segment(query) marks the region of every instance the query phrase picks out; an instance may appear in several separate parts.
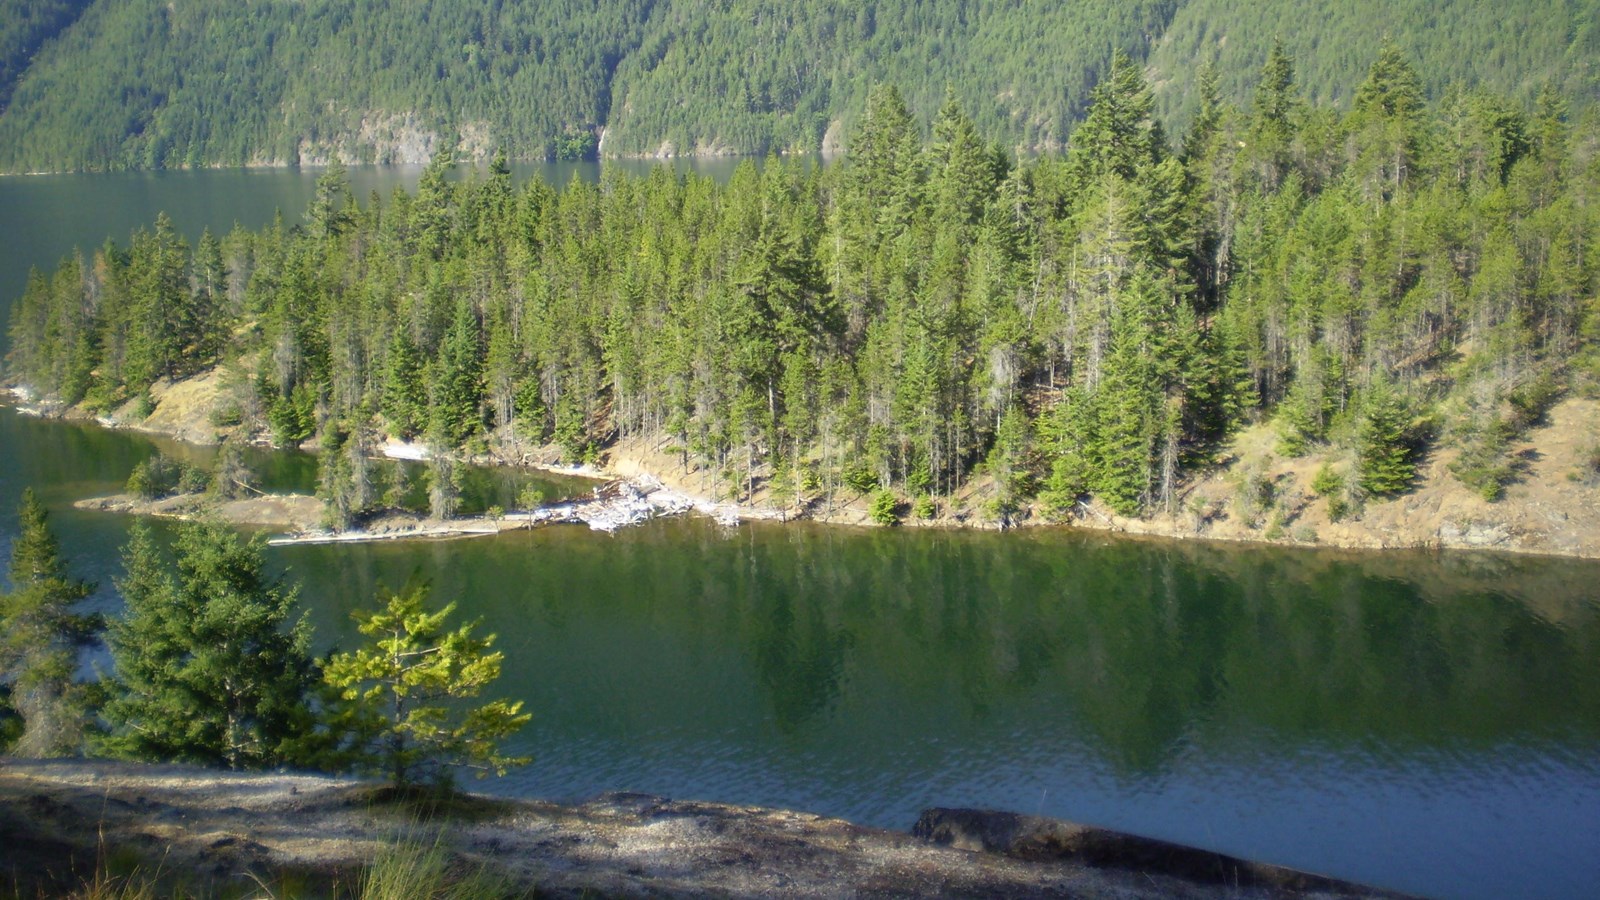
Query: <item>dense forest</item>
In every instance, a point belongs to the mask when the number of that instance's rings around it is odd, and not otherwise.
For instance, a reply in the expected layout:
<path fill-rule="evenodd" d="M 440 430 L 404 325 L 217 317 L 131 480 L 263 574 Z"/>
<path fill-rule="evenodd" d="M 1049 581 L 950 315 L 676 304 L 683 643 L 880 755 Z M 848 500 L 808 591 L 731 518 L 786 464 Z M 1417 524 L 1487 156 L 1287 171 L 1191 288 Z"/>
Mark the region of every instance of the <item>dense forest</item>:
<path fill-rule="evenodd" d="M 69 26 L 91 0 L 0 0 L 0 112 L 6 108 L 16 82 L 29 65 L 33 54 L 47 41 Z"/>
<path fill-rule="evenodd" d="M 1045 4 L 1007 0 L 906 2 L 617 0 L 482 4 L 377 0 L 229 3 L 216 0 L 59 0 L 0 5 L 0 172 L 276 163 L 423 161 L 442 145 L 485 160 L 498 148 L 519 159 L 653 153 L 814 151 L 837 146 L 854 130 L 872 84 L 896 83 L 919 123 L 933 120 L 950 85 L 981 133 L 1013 150 L 1059 150 L 1082 115 L 1114 49 L 1143 65 L 1159 112 L 1169 125 L 1186 126 L 1201 104 L 1196 72 L 1214 63 L 1221 98 L 1243 104 L 1276 39 L 1297 58 L 1309 100 L 1347 109 L 1384 34 L 1421 67 L 1424 94 L 1440 100 L 1456 85 L 1492 89 L 1524 104 L 1549 83 L 1581 110 L 1600 93 L 1600 0 L 1423 0 L 1241 3 L 1236 0 L 1091 0 Z"/>
<path fill-rule="evenodd" d="M 1172 511 L 1184 483 L 1241 424 L 1273 420 L 1282 454 L 1320 453 L 1331 461 L 1315 488 L 1343 509 L 1408 488 L 1421 450 L 1443 444 L 1461 447 L 1456 476 L 1492 499 L 1515 473 L 1508 445 L 1564 390 L 1593 390 L 1600 367 L 1600 134 L 1592 110 L 1577 124 L 1554 89 L 1527 106 L 1492 93 L 1455 91 L 1428 105 L 1419 74 L 1395 44 L 1381 48 L 1345 112 L 1306 103 L 1290 55 L 1274 50 L 1243 107 L 1223 102 L 1207 69 L 1191 126 L 1175 145 L 1155 117 L 1152 92 L 1135 62 L 1116 53 L 1068 153 L 1018 162 L 983 137 L 952 94 L 925 131 L 893 86 L 873 90 L 840 164 L 744 163 L 725 186 L 662 168 L 637 178 L 610 171 L 597 183 L 513 185 L 503 162 L 470 182 L 449 181 L 450 153 L 436 156 L 413 195 L 351 199 L 342 168 L 329 169 L 302 221 L 185 244 L 168 221 L 32 277 L 12 316 L 10 378 L 101 410 L 147 400 L 150 385 L 222 365 L 228 373 L 228 422 L 268 429 L 284 445 L 320 437 L 326 495 L 351 516 L 374 502 L 365 459 L 383 433 L 443 449 L 555 443 L 569 459 L 586 459 L 622 437 L 650 436 L 741 499 L 763 485 L 775 502 L 798 505 L 875 492 L 883 505 L 925 513 L 979 476 L 991 514 L 1005 516 L 1024 505 L 1066 517 L 1090 496 L 1125 514 Z"/>

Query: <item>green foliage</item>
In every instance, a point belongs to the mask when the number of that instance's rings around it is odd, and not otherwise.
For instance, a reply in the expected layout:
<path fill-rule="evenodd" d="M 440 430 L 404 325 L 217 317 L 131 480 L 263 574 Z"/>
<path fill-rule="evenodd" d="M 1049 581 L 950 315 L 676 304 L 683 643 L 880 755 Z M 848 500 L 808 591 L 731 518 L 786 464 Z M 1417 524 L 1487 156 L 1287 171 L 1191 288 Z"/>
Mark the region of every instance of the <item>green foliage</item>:
<path fill-rule="evenodd" d="M 594 133 L 586 130 L 570 129 L 557 140 L 555 152 L 556 160 L 573 161 L 594 159 L 598 152 L 598 138 Z"/>
<path fill-rule="evenodd" d="M 847 470 L 844 477 L 845 483 L 854 490 L 864 494 L 878 487 L 878 475 L 866 466 L 856 466 Z"/>
<path fill-rule="evenodd" d="M 936 517 L 938 510 L 938 505 L 932 496 L 923 493 L 914 500 L 912 507 L 912 517 L 923 520 L 930 520 Z"/>
<path fill-rule="evenodd" d="M 428 398 L 423 376 L 423 366 L 419 351 L 405 328 L 397 328 L 390 342 L 384 372 L 381 408 L 388 425 L 390 434 L 402 440 L 413 440 L 422 433 L 427 423 Z"/>
<path fill-rule="evenodd" d="M 231 437 L 222 443 L 218 454 L 216 471 L 211 480 L 213 488 L 219 497 L 226 499 L 239 499 L 254 490 L 255 475 L 245 462 L 243 444 L 238 440 Z"/>
<path fill-rule="evenodd" d="M 456 607 L 453 602 L 438 610 L 428 609 L 429 586 L 413 582 L 398 592 L 385 590 L 379 596 L 385 607 L 377 612 L 356 614 L 359 630 L 372 641 L 356 651 L 336 654 L 327 661 L 324 672 L 326 683 L 339 694 L 332 720 L 359 768 L 388 777 L 394 784 L 447 783 L 453 768 L 471 768 L 480 776 L 528 763 L 529 759 L 504 756 L 497 744 L 526 724 L 531 717 L 521 712 L 521 703 L 497 700 L 467 709 L 461 702 L 474 699 L 499 676 L 503 654 L 489 651 L 495 637 L 474 638 L 475 622 L 452 630 L 444 624 Z"/>
<path fill-rule="evenodd" d="M 1010 501 L 1027 493 L 1029 486 L 1029 421 L 1024 410 L 1014 405 L 1006 410 L 997 425 L 995 440 L 987 461 L 990 474 L 995 480 L 997 497 Z"/>
<path fill-rule="evenodd" d="M 294 388 L 291 394 L 277 398 L 269 407 L 268 418 L 275 444 L 282 447 L 295 447 L 312 436 L 316 429 L 316 393 L 310 385 L 302 383 Z"/>
<path fill-rule="evenodd" d="M 1574 94 L 1593 87 L 1593 73 L 1587 60 L 1594 52 L 1593 37 L 1584 30 L 1600 15 L 1596 3 L 1547 0 L 1510 6 L 1474 0 L 1322 0 L 1256 3 L 1246 7 L 1220 0 L 1188 0 L 1179 4 L 1161 39 L 1155 42 L 1147 64 L 1165 89 L 1158 94 L 1158 104 L 1165 115 L 1185 122 L 1199 107 L 1199 96 L 1188 76 L 1206 61 L 1216 64 L 1220 95 L 1240 103 L 1249 97 L 1263 63 L 1278 45 L 1294 58 L 1299 81 L 1316 104 L 1346 103 L 1354 96 L 1386 40 L 1417 63 L 1422 88 L 1436 98 L 1456 83 L 1480 84 L 1517 95 L 1518 102 L 1531 100 L 1540 84 L 1553 83 Z"/>
<path fill-rule="evenodd" d="M 543 506 L 546 501 L 546 493 L 536 485 L 530 484 L 523 487 L 518 493 L 517 502 L 520 508 L 531 512 Z"/>
<path fill-rule="evenodd" d="M 309 651 L 310 627 L 304 618 L 294 619 L 298 593 L 265 574 L 261 537 L 246 541 L 219 523 L 203 521 L 180 525 L 169 564 L 146 527 L 136 525 L 124 550 L 125 576 L 116 583 L 127 607 L 123 616 L 112 623 L 109 637 L 114 673 L 103 716 L 112 727 L 105 748 L 122 755 L 156 761 L 187 761 L 239 769 L 310 763 L 313 716 L 307 699 L 316 677 Z"/>
<path fill-rule="evenodd" d="M 0 4 L 0 112 L 6 108 L 17 81 L 26 70 L 33 56 L 44 43 L 72 24 L 93 0 L 3 0 Z"/>
<path fill-rule="evenodd" d="M 1412 428 L 1412 414 L 1404 398 L 1386 380 L 1379 380 L 1372 385 L 1365 398 L 1357 436 L 1359 459 L 1357 471 L 1357 483 L 1366 494 L 1379 497 L 1401 492 L 1409 488 L 1416 475 L 1415 452 L 1415 435 Z"/>
<path fill-rule="evenodd" d="M 596 134 L 605 125 L 607 152 L 636 153 L 716 147 L 747 153 L 819 149 L 831 121 L 853 117 L 872 84 L 892 79 L 916 85 L 912 107 L 931 117 L 952 83 L 987 131 L 1006 131 L 1009 144 L 1060 146 L 1112 46 L 1140 54 L 1173 14 L 1172 2 L 1114 3 L 1104 0 L 1025 10 L 1005 2 L 859 5 L 823 0 L 784 6 L 609 0 L 599 3 L 509 4 L 499 7 L 332 0 L 309 17 L 281 4 L 99 2 L 20 73 L 11 105 L 0 118 L 0 165 L 7 169 L 165 167 L 272 160 L 287 164 L 339 157 L 362 162 L 395 162 L 396 147 L 417 130 L 444 143 L 479 134 L 469 146 L 486 157 L 496 144 L 518 158 L 584 158 L 598 149 Z M 250 97 L 250 103 L 218 104 L 218 97 Z"/>
<path fill-rule="evenodd" d="M 1474 418 L 1462 423 L 1456 436 L 1460 451 L 1456 459 L 1451 462 L 1449 469 L 1456 478 L 1479 493 L 1486 501 L 1495 502 L 1503 496 L 1506 485 L 1514 479 L 1516 471 L 1508 452 L 1513 429 L 1496 414 L 1481 422 Z"/>
<path fill-rule="evenodd" d="M 1328 496 L 1328 513 L 1330 521 L 1337 523 L 1343 520 L 1354 511 L 1351 501 L 1341 493 Z"/>
<path fill-rule="evenodd" d="M 1563 388 L 1559 381 L 1550 371 L 1546 370 L 1511 391 L 1507 398 L 1512 411 L 1508 425 L 1517 434 L 1542 421 L 1547 411 L 1562 394 Z"/>
<path fill-rule="evenodd" d="M 869 517 L 876 524 L 890 526 L 899 524 L 899 499 L 891 489 L 880 489 L 873 494 L 869 507 Z"/>
<path fill-rule="evenodd" d="M 1233 513 L 1244 526 L 1257 529 L 1270 516 L 1275 520 L 1277 495 L 1276 484 L 1258 466 L 1240 471 L 1235 488 L 1233 502 Z"/>
<path fill-rule="evenodd" d="M 127 492 L 145 500 L 155 500 L 179 494 L 201 493 L 206 491 L 212 486 L 212 476 L 203 468 L 173 459 L 159 453 L 135 465 L 124 488 Z"/>
<path fill-rule="evenodd" d="M 228 4 L 207 0 L 172 6 L 155 0 L 7 2 L 0 12 L 0 165 L 9 171 L 318 161 L 389 162 L 414 133 L 488 157 L 495 146 L 518 158 L 589 158 L 603 125 L 607 153 L 635 154 L 717 148 L 744 153 L 819 149 L 832 123 L 854 126 L 874 83 L 900 82 L 910 110 L 931 119 L 951 86 L 979 129 L 1013 147 L 1060 148 L 1108 74 L 1110 49 L 1154 74 L 1156 106 L 1185 122 L 1201 104 L 1194 72 L 1213 62 L 1219 96 L 1242 103 L 1279 39 L 1318 103 L 1346 102 L 1358 93 L 1369 63 L 1389 44 L 1420 64 L 1418 86 L 1437 98 L 1454 83 L 1483 84 L 1529 100 L 1539 84 L 1554 83 L 1572 96 L 1593 96 L 1595 2 L 1539 0 L 1511 10 L 1477 0 L 1234 4 L 1211 0 L 1116 3 L 1104 0 L 1045 6 L 984 2 L 728 4 L 630 0 L 477 6 L 329 0 L 312 16 L 297 16 L 293 4 Z M 250 103 L 217 103 L 218 97 L 250 97 Z"/>
<path fill-rule="evenodd" d="M 20 734 L 12 750 L 22 756 L 47 757 L 80 753 L 84 731 L 85 691 L 73 678 L 77 663 L 77 642 L 88 632 L 89 620 L 70 611 L 73 605 L 90 594 L 94 586 L 69 576 L 57 542 L 49 527 L 47 511 L 31 489 L 25 489 L 19 510 L 19 531 L 12 544 L 9 574 L 11 590 L 0 595 L 0 679 L 9 689 L 7 704 L 21 720 Z"/>
<path fill-rule="evenodd" d="M 1311 486 L 1313 493 L 1320 497 L 1330 497 L 1344 489 L 1344 477 L 1334 471 L 1330 463 L 1324 462 L 1315 474 L 1312 481 Z"/>

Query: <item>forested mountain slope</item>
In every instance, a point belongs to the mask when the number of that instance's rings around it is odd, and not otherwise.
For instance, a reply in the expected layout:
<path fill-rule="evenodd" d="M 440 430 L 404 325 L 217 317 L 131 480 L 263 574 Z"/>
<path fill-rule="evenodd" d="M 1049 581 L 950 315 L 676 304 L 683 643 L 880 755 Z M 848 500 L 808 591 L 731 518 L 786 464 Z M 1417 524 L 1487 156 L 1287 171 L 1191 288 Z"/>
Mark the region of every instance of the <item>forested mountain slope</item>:
<path fill-rule="evenodd" d="M 63 30 L 88 6 L 91 0 L 0 0 L 0 112 L 6 108 L 16 81 L 27 68 L 33 55 L 43 43 Z"/>
<path fill-rule="evenodd" d="M 1547 82 L 1568 95 L 1593 101 L 1600 80 L 1600 2 L 1588 0 L 1336 0 L 1184 0 L 1147 60 L 1162 113 L 1186 121 L 1196 102 L 1194 72 L 1207 61 L 1216 64 L 1222 95 L 1237 100 L 1246 97 L 1276 40 L 1296 59 L 1300 84 L 1312 104 L 1346 106 L 1384 39 L 1394 42 L 1417 66 L 1429 95 L 1439 96 L 1454 83 L 1488 87 L 1527 102 Z"/>
<path fill-rule="evenodd" d="M 897 83 L 915 114 L 929 121 L 950 84 L 982 132 L 1011 147 L 1059 147 L 1118 49 L 1148 65 L 1159 107 L 1181 125 L 1194 108 L 1194 76 L 1201 61 L 1217 63 L 1223 96 L 1240 101 L 1276 37 L 1297 57 L 1310 100 L 1346 103 L 1385 33 L 1425 70 L 1431 95 L 1456 82 L 1480 83 L 1524 102 L 1548 80 L 1581 105 L 1594 98 L 1600 0 L 1416 0 L 1296 3 L 1289 0 L 1141 0 L 850 2 L 839 0 L 556 0 L 485 4 L 448 0 L 255 0 L 93 0 L 75 21 L 83 0 L 20 4 L 7 1 L 0 37 L 0 101 L 0 170 L 16 171 L 324 161 L 424 161 L 442 139 L 481 157 L 502 146 L 516 159 L 592 153 L 603 128 L 605 154 L 812 150 L 840 143 L 874 83 Z"/>

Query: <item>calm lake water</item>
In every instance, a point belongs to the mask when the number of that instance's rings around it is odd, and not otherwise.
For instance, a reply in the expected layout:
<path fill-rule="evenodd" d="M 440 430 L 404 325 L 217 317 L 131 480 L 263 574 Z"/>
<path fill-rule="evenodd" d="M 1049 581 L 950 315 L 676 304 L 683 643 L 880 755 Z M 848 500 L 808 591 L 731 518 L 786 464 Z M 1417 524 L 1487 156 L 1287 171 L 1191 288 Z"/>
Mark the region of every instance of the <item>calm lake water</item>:
<path fill-rule="evenodd" d="M 369 604 L 375 587 L 419 572 L 501 638 L 505 694 L 526 700 L 536 719 L 512 748 L 535 755 L 534 765 L 482 788 L 509 794 L 573 799 L 612 789 L 798 808 L 904 829 L 929 804 L 998 807 L 1095 823 L 1412 892 L 1445 897 L 1594 897 L 1600 879 L 1600 563 L 1481 554 L 1350 553 L 1136 540 L 1059 529 L 1000 534 L 760 525 L 729 529 L 687 518 L 602 536 L 574 526 L 447 543 L 276 548 L 270 561 L 300 583 L 323 646 L 355 640 L 349 612 Z M 75 244 L 93 246 L 167 210 L 186 234 L 295 217 L 310 193 L 314 172 L 209 172 L 0 179 L 0 305 L 15 299 L 28 265 L 50 265 Z M 0 412 L 0 553 L 14 536 L 16 499 L 27 484 L 41 491 L 74 569 L 105 586 L 92 602 L 108 611 L 128 518 L 71 510 L 71 500 L 112 490 L 158 445 L 146 437 Z M 315 465 L 301 454 L 264 454 L 255 460 L 275 485 L 305 485 Z M 357 193 L 415 181 L 416 170 L 355 170 Z M 483 474 L 482 497 L 515 489 L 507 474 Z"/>

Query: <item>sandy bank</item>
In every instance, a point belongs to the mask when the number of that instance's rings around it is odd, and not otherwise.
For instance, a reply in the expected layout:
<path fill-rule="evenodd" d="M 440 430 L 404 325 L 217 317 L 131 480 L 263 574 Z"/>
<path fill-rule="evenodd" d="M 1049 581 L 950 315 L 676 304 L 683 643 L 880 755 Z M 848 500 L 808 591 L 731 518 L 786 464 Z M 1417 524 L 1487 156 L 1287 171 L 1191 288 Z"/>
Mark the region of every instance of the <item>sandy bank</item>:
<path fill-rule="evenodd" d="M 218 500 L 199 494 L 185 494 L 154 500 L 146 500 L 130 494 L 118 494 L 75 501 L 74 506 L 80 509 L 182 519 L 210 515 L 230 524 L 253 526 L 276 530 L 296 530 L 318 522 L 324 505 L 314 497 L 293 494 L 283 495 L 265 495 L 235 500 Z"/>
<path fill-rule="evenodd" d="M 350 885 L 381 845 L 402 836 L 442 846 L 465 867 L 484 867 L 541 896 L 691 897 L 920 897 L 1249 898 L 1386 896 L 1379 892 L 1197 851 L 1048 820 L 954 810 L 924 814 L 923 838 L 799 812 L 667 799 L 635 794 L 609 794 L 578 804 L 468 798 L 452 805 L 451 816 L 422 822 L 373 784 L 318 776 L 230 773 L 195 768 L 94 761 L 0 760 L 0 881 L 26 897 L 79 885 L 108 856 L 181 877 L 205 893 L 235 892 L 283 879 L 310 886 Z"/>

